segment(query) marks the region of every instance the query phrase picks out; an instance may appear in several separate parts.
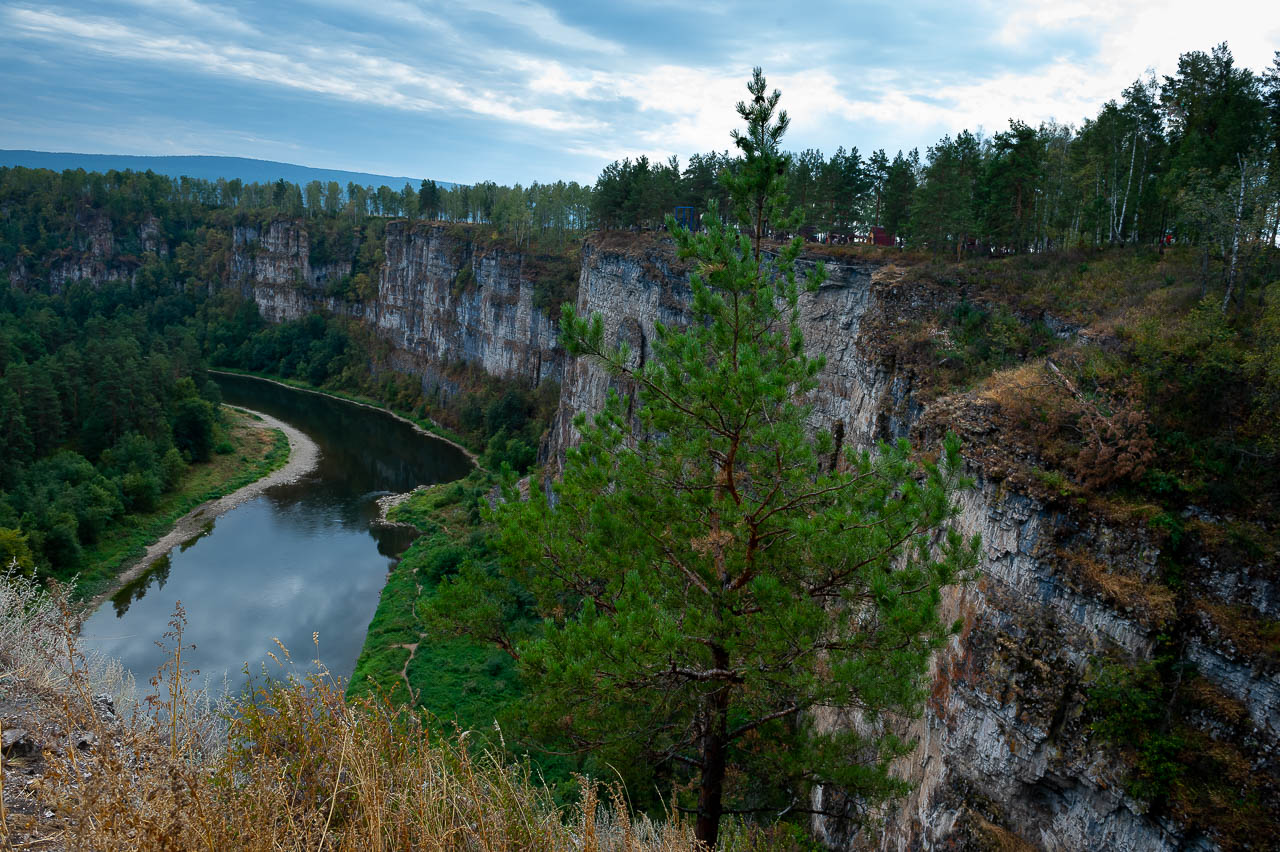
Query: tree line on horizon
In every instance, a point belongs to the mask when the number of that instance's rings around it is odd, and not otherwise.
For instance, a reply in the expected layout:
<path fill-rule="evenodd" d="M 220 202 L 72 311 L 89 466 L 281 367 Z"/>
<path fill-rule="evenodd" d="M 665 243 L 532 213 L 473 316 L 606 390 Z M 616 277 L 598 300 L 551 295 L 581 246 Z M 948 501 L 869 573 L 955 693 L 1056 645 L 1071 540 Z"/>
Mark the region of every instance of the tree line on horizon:
<path fill-rule="evenodd" d="M 1011 118 L 1008 129 L 991 134 L 969 130 L 947 135 L 921 153 L 918 149 L 889 156 L 882 148 L 864 156 L 856 146 L 827 156 L 813 148 L 789 155 L 785 184 L 791 202 L 800 208 L 808 234 L 865 234 L 873 226 L 883 227 L 905 246 L 941 253 L 1016 253 L 1088 246 L 1155 243 L 1170 238 L 1204 247 L 1225 246 L 1238 262 L 1248 247 L 1274 243 L 1280 226 L 1280 51 L 1263 74 L 1238 66 L 1225 42 L 1209 50 L 1183 53 L 1173 76 L 1140 78 L 1078 126 L 1049 121 L 1036 126 Z M 675 205 L 724 209 L 724 193 L 713 178 L 717 171 L 736 169 L 736 159 L 715 152 L 694 156 L 682 170 L 677 160 L 624 159 L 606 166 L 594 188 L 594 222 L 601 227 L 656 227 Z"/>
<path fill-rule="evenodd" d="M 928 147 L 890 155 L 882 148 L 865 155 L 855 145 L 828 155 L 811 148 L 786 156 L 786 193 L 802 214 L 801 230 L 812 238 L 832 235 L 842 241 L 881 226 L 905 247 L 943 254 L 1011 253 L 1174 240 L 1202 247 L 1206 267 L 1215 252 L 1232 270 L 1280 232 L 1280 53 L 1261 74 L 1237 65 L 1226 44 L 1181 55 L 1174 75 L 1140 78 L 1078 126 L 1050 121 L 1034 126 L 1013 118 L 1002 132 L 963 130 Z M 5 264 L 16 250 L 42 255 L 40 244 L 75 228 L 75 213 L 85 206 L 107 210 L 117 222 L 153 215 L 166 222 L 171 236 L 208 220 L 215 210 L 264 218 L 284 216 L 341 223 L 344 232 L 363 228 L 367 219 L 399 218 L 489 225 L 520 247 L 559 249 L 593 229 L 659 228 L 675 207 L 692 207 L 697 215 L 728 205 L 720 174 L 739 169 L 738 157 L 715 151 L 658 162 L 641 155 L 607 164 L 592 186 L 563 181 L 502 186 L 491 181 L 445 188 L 431 180 L 397 189 L 313 181 L 305 185 L 166 177 L 152 173 L 67 171 L 51 180 L 41 170 L 0 169 L 0 197 L 7 201 L 40 195 L 39 213 L 20 227 L 12 213 L 0 219 Z"/>

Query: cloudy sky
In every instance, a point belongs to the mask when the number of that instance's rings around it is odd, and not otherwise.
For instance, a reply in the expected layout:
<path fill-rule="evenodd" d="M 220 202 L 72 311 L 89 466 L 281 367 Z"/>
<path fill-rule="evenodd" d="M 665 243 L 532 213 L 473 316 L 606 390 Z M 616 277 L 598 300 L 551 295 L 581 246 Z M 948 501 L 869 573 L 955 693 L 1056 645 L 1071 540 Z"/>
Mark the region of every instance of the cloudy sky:
<path fill-rule="evenodd" d="M 751 66 L 761 64 L 794 119 L 788 148 L 922 149 L 941 135 L 967 127 L 1000 130 L 1009 120 L 1078 122 L 1148 69 L 1171 74 L 1180 53 L 1228 41 L 1239 63 L 1260 71 L 1280 46 L 1280 13 L 1272 0 L 1203 3 L 1064 0 L 1043 3 L 809 2 L 796 14 L 785 3 L 712 0 L 546 0 L 69 0 L 41 3 L 0 0 L 0 148 L 132 154 L 218 154 L 288 161 L 305 165 L 461 181 L 593 180 L 603 164 L 626 155 L 664 156 L 725 148 Z"/>

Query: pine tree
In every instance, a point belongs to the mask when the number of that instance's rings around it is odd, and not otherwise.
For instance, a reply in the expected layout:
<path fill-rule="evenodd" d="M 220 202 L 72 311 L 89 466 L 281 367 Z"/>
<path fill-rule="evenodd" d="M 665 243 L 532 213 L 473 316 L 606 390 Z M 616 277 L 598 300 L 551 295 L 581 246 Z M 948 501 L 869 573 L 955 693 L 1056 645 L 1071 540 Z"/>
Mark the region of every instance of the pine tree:
<path fill-rule="evenodd" d="M 922 705 L 927 658 L 950 632 L 938 619 L 939 591 L 973 566 L 977 547 L 947 526 L 955 511 L 950 496 L 959 485 L 957 443 L 949 439 L 940 464 L 914 463 L 905 442 L 868 454 L 845 453 L 845 464 L 831 471 L 832 437 L 807 435 L 804 395 L 813 388 L 823 360 L 806 356 L 798 320 L 798 238 L 773 255 L 763 247 L 769 229 L 795 230 L 783 193 L 788 157 L 778 149 L 788 121 L 757 68 L 738 111 L 747 127 L 733 135 L 742 167 L 723 177 L 740 228 L 727 228 L 713 210 L 697 235 L 678 229 L 669 217 L 681 257 L 696 261 L 690 324 L 686 330 L 658 327 L 653 357 L 637 368 L 626 350 L 606 346 L 601 317 L 579 318 L 566 308 L 563 337 L 572 354 L 598 359 L 623 383 L 634 383 L 644 401 L 637 424 L 627 419 L 615 394 L 591 425 L 581 419 L 582 443 L 570 451 L 552 504 L 535 490 L 529 501 L 509 500 L 495 511 L 509 578 L 531 593 L 544 620 L 537 636 L 517 648 L 534 728 L 565 732 L 573 743 L 620 767 L 654 766 L 692 792 L 676 804 L 696 814 L 696 836 L 714 848 L 723 814 L 813 813 L 810 795 L 818 784 L 873 802 L 903 790 L 887 767 L 910 746 L 876 726 L 885 713 L 913 713 Z M 860 729 L 819 730 L 815 710 L 861 713 Z M 820 270 L 803 284 L 817 287 Z"/>

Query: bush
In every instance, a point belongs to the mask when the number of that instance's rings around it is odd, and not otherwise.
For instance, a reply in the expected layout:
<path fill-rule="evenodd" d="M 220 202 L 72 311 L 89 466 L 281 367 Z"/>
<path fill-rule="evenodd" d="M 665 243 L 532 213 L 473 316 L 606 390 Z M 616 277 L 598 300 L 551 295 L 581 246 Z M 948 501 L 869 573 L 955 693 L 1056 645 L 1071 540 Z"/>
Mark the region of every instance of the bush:
<path fill-rule="evenodd" d="M 160 479 L 152 472 L 129 472 L 120 480 L 126 506 L 131 511 L 148 512 L 153 510 L 157 504 L 163 489 Z"/>
<path fill-rule="evenodd" d="M 1090 729 L 1112 745 L 1133 751 L 1133 767 L 1127 787 L 1134 796 L 1155 803 L 1166 797 L 1185 772 L 1185 765 L 1178 756 L 1185 744 L 1181 736 L 1171 731 L 1167 723 L 1169 698 L 1156 664 L 1148 662 L 1132 667 L 1112 662 L 1103 666 L 1089 688 L 1087 706 L 1092 718 Z"/>
<path fill-rule="evenodd" d="M 199 398 L 191 397 L 179 401 L 175 407 L 172 431 L 174 444 L 188 460 L 199 462 L 204 462 L 209 460 L 214 445 L 214 426 L 217 418 L 213 407 L 206 401 Z"/>
<path fill-rule="evenodd" d="M 482 458 L 483 465 L 488 469 L 495 472 L 501 471 L 504 465 L 517 473 L 524 473 L 536 462 L 537 450 L 523 435 L 511 435 L 504 429 L 491 437 Z"/>
<path fill-rule="evenodd" d="M 34 556 L 30 547 L 26 536 L 18 529 L 0 528 L 0 572 L 15 569 L 20 572 L 28 575 L 34 572 L 35 566 Z"/>

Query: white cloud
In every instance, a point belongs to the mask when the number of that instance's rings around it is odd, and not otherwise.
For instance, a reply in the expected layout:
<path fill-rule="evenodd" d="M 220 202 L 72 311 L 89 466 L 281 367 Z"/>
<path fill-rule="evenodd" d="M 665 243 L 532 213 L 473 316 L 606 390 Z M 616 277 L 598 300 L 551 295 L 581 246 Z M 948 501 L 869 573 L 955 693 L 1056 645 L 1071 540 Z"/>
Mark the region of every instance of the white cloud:
<path fill-rule="evenodd" d="M 429 34 L 434 48 L 444 44 L 455 46 L 464 44 L 464 38 L 443 16 L 429 13 L 420 6 L 406 0 L 381 0 L 371 3 L 366 0 L 304 0 L 308 5 L 340 12 L 344 15 L 368 15 L 387 22 L 393 28 L 392 33 L 395 38 L 403 38 L 407 35 L 406 30 L 416 30 L 418 34 Z"/>
<path fill-rule="evenodd" d="M 75 18 L 46 11 L 19 9 L 8 12 L 10 26 L 30 36 L 59 41 L 69 38 L 77 40 L 79 48 L 131 62 L 148 61 L 328 96 L 350 102 L 370 104 L 403 110 L 467 112 L 546 130 L 585 130 L 600 127 L 598 121 L 531 103 L 526 105 L 507 92 L 474 87 L 373 53 L 327 46 L 300 46 L 290 55 L 229 42 L 219 43 L 179 34 L 155 34 L 104 18 Z"/>
<path fill-rule="evenodd" d="M 849 46 L 858 35 L 810 27 L 807 32 L 750 20 L 717 33 L 712 50 L 665 54 L 657 31 L 603 37 L 566 21 L 546 0 L 477 0 L 463 5 L 424 0 L 310 0 L 279 10 L 264 5 L 243 16 L 226 0 L 121 0 L 136 8 L 133 17 L 84 14 L 68 0 L 6 8 L 0 0 L 0 44 L 16 48 L 5 57 L 27 72 L 59 62 L 65 54 L 127 62 L 132 73 L 151 66 L 158 76 L 177 71 L 253 83 L 255 93 L 300 93 L 348 103 L 431 115 L 433 133 L 468 132 L 495 122 L 479 145 L 511 146 L 512 128 L 525 134 L 516 138 L 556 158 L 562 151 L 579 160 L 529 163 L 528 170 L 570 172 L 588 159 L 598 162 L 643 152 L 655 159 L 728 147 L 751 64 L 763 64 L 793 120 L 790 146 L 921 147 L 964 128 L 1001 131 L 1010 119 L 1077 123 L 1153 65 L 1159 74 L 1173 73 L 1179 53 L 1228 40 L 1240 65 L 1263 68 L 1280 42 L 1280 17 L 1244 0 L 1220 0 L 1211 13 L 1186 1 L 1065 0 L 973 6 L 958 55 L 995 55 L 1000 67 L 974 67 L 971 59 L 938 70 L 938 60 L 961 36 L 905 28 L 882 66 L 871 66 Z M 325 128 L 310 126 L 295 130 L 298 145 L 322 150 Z M 113 77 L 105 60 L 100 91 L 134 85 L 137 76 Z M 678 5 L 661 13 L 678 26 L 691 20 Z M 449 172 L 484 172 L 484 165 L 450 164 Z M 904 23 L 930 15 L 903 5 Z M 381 146 L 358 153 L 366 161 L 383 158 Z M 933 52 L 913 63 L 910 50 Z M 711 14 L 705 3 L 696 10 L 701 21 Z M 472 120 L 464 132 L 454 117 Z M 1042 57 L 1026 55 L 1045 44 Z"/>
<path fill-rule="evenodd" d="M 1098 35 L 1092 61 L 1047 56 L 1037 68 L 993 74 L 958 67 L 950 80 L 920 79 L 905 69 L 860 69 L 847 83 L 823 66 L 768 77 L 784 94 L 783 105 L 793 117 L 792 145 L 802 146 L 804 137 L 844 124 L 878 124 L 901 136 L 915 136 L 922 147 L 935 140 L 921 134 L 984 128 L 990 133 L 1004 129 L 1014 117 L 1034 124 L 1052 119 L 1064 123 L 1079 123 L 1152 66 L 1161 74 L 1174 74 L 1178 55 L 1191 49 L 1207 50 L 1219 41 L 1228 41 L 1239 64 L 1257 69 L 1267 66 L 1280 40 L 1280 14 L 1260 18 L 1258 9 L 1247 2 L 1229 2 L 1207 22 L 1202 8 L 1151 2 L 1121 8 L 1109 1 L 1033 4 L 1008 11 L 1005 25 L 994 36 L 996 43 L 1011 44 L 1064 27 L 1085 27 Z M 662 113 L 661 125 L 645 121 L 636 134 L 651 157 L 671 152 L 724 148 L 736 119 L 728 107 L 744 95 L 745 68 L 731 74 L 669 66 L 642 74 L 614 78 L 613 88 L 640 103 L 642 121 L 646 112 Z M 845 143 L 879 147 L 881 140 L 847 138 Z"/>
<path fill-rule="evenodd" d="M 184 19 L 190 24 L 203 28 L 221 30 L 246 35 L 256 35 L 257 31 L 242 19 L 233 11 L 216 5 L 198 2 L 198 0 L 127 0 L 132 6 L 143 8 L 166 17 L 174 16 Z"/>
<path fill-rule="evenodd" d="M 538 38 L 546 42 L 576 49 L 616 55 L 622 53 L 622 46 L 614 42 L 599 38 L 582 30 L 564 24 L 554 12 L 544 6 L 529 0 L 469 0 L 464 7 L 470 11 L 484 13 L 497 18 L 512 26 L 528 31 Z"/>

